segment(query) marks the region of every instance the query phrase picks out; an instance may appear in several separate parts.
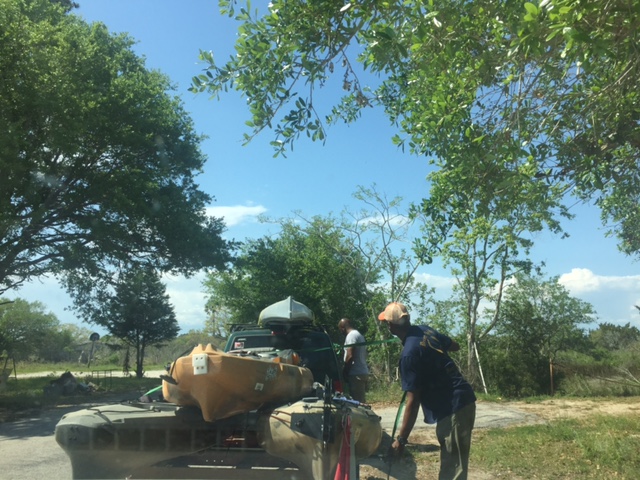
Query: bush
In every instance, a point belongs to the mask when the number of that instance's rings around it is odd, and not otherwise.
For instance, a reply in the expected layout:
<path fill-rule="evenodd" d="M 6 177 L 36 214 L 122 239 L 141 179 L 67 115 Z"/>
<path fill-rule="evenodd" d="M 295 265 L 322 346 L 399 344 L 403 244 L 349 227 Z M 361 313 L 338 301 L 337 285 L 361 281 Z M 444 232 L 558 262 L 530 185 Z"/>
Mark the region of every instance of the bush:
<path fill-rule="evenodd" d="M 503 339 L 493 338 L 482 344 L 481 360 L 488 391 L 506 398 L 518 398 L 549 393 L 549 370 L 547 360 L 523 348 L 515 348 L 507 344 Z"/>

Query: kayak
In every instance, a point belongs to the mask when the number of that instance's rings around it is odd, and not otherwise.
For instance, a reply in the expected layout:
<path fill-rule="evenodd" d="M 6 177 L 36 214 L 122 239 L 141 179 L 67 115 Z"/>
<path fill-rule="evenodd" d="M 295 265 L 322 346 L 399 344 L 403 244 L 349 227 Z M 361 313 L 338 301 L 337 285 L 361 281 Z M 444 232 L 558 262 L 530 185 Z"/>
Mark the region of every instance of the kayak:
<path fill-rule="evenodd" d="M 305 478 L 324 479 L 332 475 L 335 471 L 345 443 L 350 444 L 352 463 L 372 455 L 379 447 L 382 436 L 380 417 L 373 412 L 370 407 L 351 400 L 335 398 L 328 404 L 318 397 L 309 397 L 293 403 L 275 408 L 271 413 L 262 415 L 257 424 L 258 439 L 261 445 L 269 454 L 289 461 L 297 465 Z M 330 421 L 324 425 L 328 412 Z"/>
<path fill-rule="evenodd" d="M 112 404 L 96 406 L 65 414 L 55 427 L 55 440 L 70 458 L 72 469 L 72 479 L 128 478 L 131 473 L 141 467 L 155 464 L 191 451 L 195 448 L 187 442 L 167 444 L 169 438 L 164 432 L 186 432 L 185 438 L 190 438 L 191 430 L 175 412 L 178 407 L 167 404 L 151 404 L 134 406 L 125 404 Z"/>
<path fill-rule="evenodd" d="M 380 444 L 381 436 L 380 418 L 367 406 L 334 398 L 329 403 L 314 396 L 293 403 L 250 412 L 212 423 L 204 421 L 199 409 L 160 402 L 97 405 L 64 415 L 55 427 L 55 439 L 71 460 L 73 479 L 137 478 L 276 478 L 280 480 L 307 479 L 322 480 L 333 479 L 347 440 L 345 425 L 350 422 L 349 444 L 353 443 L 351 460 L 361 459 L 374 453 Z M 330 419 L 325 429 L 324 418 Z"/>
<path fill-rule="evenodd" d="M 173 363 L 168 376 L 163 376 L 162 391 L 165 400 L 181 406 L 195 406 L 200 408 L 205 421 L 211 422 L 270 405 L 276 405 L 300 399 L 311 392 L 314 380 L 312 373 L 309 369 L 288 363 L 284 357 L 264 358 L 254 354 L 234 354 L 222 352 L 209 344 L 196 346 L 189 355 L 179 358 Z"/>
<path fill-rule="evenodd" d="M 279 302 L 272 304 L 261 311 L 257 322 L 264 327 L 269 328 L 278 325 L 285 325 L 308 324 L 313 322 L 313 313 L 308 307 L 301 303 L 296 301 L 290 296 L 288 298 Z"/>
<path fill-rule="evenodd" d="M 64 415 L 55 427 L 55 439 L 70 459 L 73 479 L 178 478 L 276 478 L 280 480 L 293 480 L 300 478 L 298 469 L 291 462 L 269 455 L 257 443 L 255 427 L 259 413 L 251 412 L 212 423 L 204 421 L 199 409 L 160 402 L 146 403 L 129 402 L 118 404 L 97 405 Z M 267 466 L 272 475 L 264 477 Z"/>

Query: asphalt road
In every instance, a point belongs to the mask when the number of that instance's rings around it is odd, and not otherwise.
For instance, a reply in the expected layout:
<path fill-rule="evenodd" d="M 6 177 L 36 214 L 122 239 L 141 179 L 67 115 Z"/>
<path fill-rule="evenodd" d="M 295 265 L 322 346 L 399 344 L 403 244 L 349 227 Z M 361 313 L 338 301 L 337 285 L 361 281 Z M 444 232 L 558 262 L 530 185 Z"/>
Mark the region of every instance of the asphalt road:
<path fill-rule="evenodd" d="M 47 479 L 60 479 L 71 478 L 71 471 L 70 464 L 65 454 L 58 446 L 54 438 L 54 430 L 55 426 L 63 414 L 75 410 L 78 406 L 61 409 L 53 409 L 40 412 L 35 416 L 1 424 L 0 429 L 0 477 L 8 480 Z"/>
<path fill-rule="evenodd" d="M 503 404 L 477 402 L 475 428 L 502 428 L 513 425 L 537 423 L 541 421 L 537 416 Z M 375 411 L 381 418 L 381 424 L 384 432 L 391 435 L 397 415 L 397 407 L 375 409 Z M 428 425 L 423 423 L 421 414 L 419 414 L 418 419 L 414 427 L 413 431 L 424 429 L 435 429 L 435 425 Z"/>
<path fill-rule="evenodd" d="M 4 480 L 57 480 L 68 479 L 72 477 L 71 466 L 67 456 L 55 441 L 54 432 L 56 425 L 64 414 L 92 406 L 98 403 L 89 403 L 83 405 L 61 406 L 36 412 L 31 415 L 15 421 L 0 423 L 0 478 Z M 114 398 L 110 401 L 133 400 L 133 398 Z M 105 403 L 103 398 L 100 403 Z"/>

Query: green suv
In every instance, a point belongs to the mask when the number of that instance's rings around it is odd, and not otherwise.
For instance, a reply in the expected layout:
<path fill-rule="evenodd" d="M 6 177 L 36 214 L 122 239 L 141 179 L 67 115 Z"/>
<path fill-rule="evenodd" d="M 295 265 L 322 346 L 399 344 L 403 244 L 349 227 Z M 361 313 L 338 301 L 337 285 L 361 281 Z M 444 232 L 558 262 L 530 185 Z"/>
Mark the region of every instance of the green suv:
<path fill-rule="evenodd" d="M 315 381 L 323 385 L 327 377 L 331 380 L 333 391 L 343 392 L 340 370 L 333 343 L 324 328 L 309 324 L 275 325 L 268 328 L 263 328 L 255 324 L 233 324 L 224 351 L 227 352 L 249 354 L 266 358 L 275 357 L 279 351 L 294 350 L 300 357 L 299 365 L 308 368 L 312 373 Z"/>

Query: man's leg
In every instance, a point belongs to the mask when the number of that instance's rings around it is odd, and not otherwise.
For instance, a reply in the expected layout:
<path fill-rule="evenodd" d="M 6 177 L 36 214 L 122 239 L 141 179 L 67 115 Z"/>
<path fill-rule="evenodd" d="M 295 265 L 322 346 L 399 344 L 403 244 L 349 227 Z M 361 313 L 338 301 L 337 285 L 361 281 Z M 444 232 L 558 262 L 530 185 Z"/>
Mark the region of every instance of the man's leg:
<path fill-rule="evenodd" d="M 367 375 L 350 375 L 348 380 L 349 386 L 350 394 L 353 399 L 363 403 L 365 402 L 365 396 L 367 381 Z"/>
<path fill-rule="evenodd" d="M 466 406 L 454 414 L 437 422 L 436 433 L 441 449 L 441 460 L 439 480 L 467 480 L 472 428 L 474 427 L 476 406 L 475 402 Z"/>

